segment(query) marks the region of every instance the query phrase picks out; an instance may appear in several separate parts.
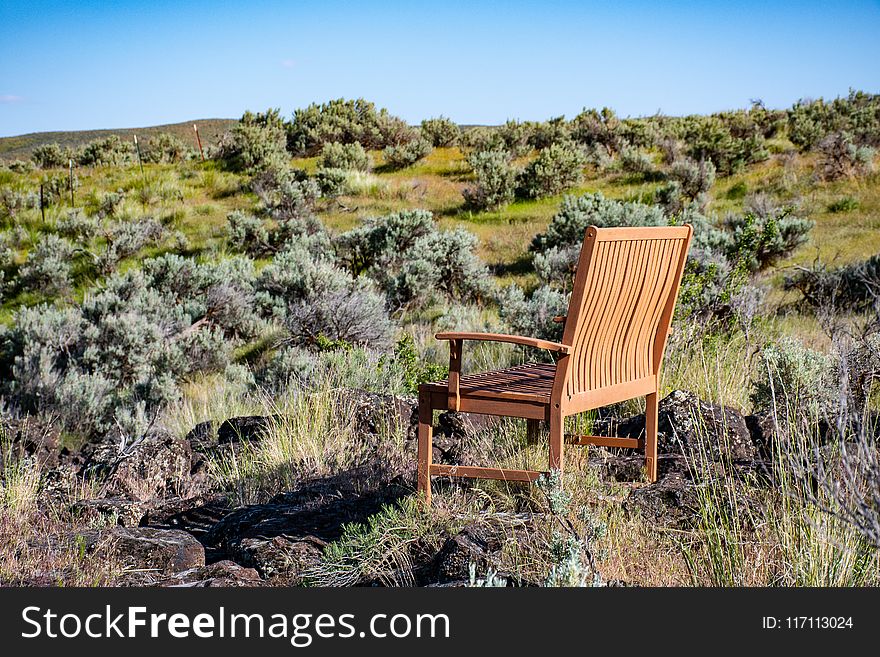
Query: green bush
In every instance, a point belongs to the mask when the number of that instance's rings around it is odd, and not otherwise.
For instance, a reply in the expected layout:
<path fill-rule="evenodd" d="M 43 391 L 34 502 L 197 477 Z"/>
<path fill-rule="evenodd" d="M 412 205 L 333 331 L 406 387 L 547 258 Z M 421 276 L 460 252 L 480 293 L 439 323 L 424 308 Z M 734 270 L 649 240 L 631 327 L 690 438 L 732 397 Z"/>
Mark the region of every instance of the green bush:
<path fill-rule="evenodd" d="M 854 143 L 859 146 L 880 146 L 880 96 L 857 91 L 851 91 L 846 98 L 838 98 L 828 103 L 821 99 L 813 101 L 801 100 L 788 111 L 788 136 L 793 143 L 803 150 L 813 150 L 828 136 L 834 133 L 845 132 L 850 134 Z"/>
<path fill-rule="evenodd" d="M 513 201 L 515 196 L 518 171 L 512 164 L 510 154 L 505 151 L 480 151 L 473 154 L 467 159 L 473 170 L 475 178 L 474 184 L 468 187 L 462 192 L 465 200 L 469 206 L 477 210 L 482 210 L 500 207 Z"/>
<path fill-rule="evenodd" d="M 65 239 L 53 234 L 44 234 L 28 254 L 27 258 L 20 271 L 19 275 L 22 285 L 27 289 L 49 295 L 66 295 L 72 291 L 73 283 L 73 268 L 74 246 Z"/>
<path fill-rule="evenodd" d="M 853 211 L 859 208 L 860 206 L 858 199 L 850 196 L 842 197 L 830 203 L 827 207 L 828 211 L 832 213 L 840 213 Z"/>
<path fill-rule="evenodd" d="M 539 155 L 524 168 L 519 181 L 521 194 L 528 198 L 541 198 L 557 194 L 577 185 L 582 181 L 583 169 L 585 162 L 583 154 L 573 144 L 554 143 L 540 151 Z"/>
<path fill-rule="evenodd" d="M 42 169 L 67 167 L 71 158 L 73 159 L 73 152 L 68 148 L 62 148 L 57 142 L 36 147 L 32 153 L 31 157 L 36 166 Z"/>
<path fill-rule="evenodd" d="M 668 224 L 663 212 L 659 207 L 636 203 L 607 199 L 600 193 L 577 196 L 565 196 L 560 204 L 558 211 L 549 224 L 546 233 L 537 235 L 530 246 L 533 251 L 544 251 L 553 247 L 562 247 L 583 242 L 587 228 L 592 224 L 598 227 L 615 226 L 660 226 Z"/>
<path fill-rule="evenodd" d="M 348 170 L 369 171 L 372 166 L 372 161 L 360 143 L 356 142 L 345 144 L 334 142 L 324 144 L 317 166 L 326 169 L 337 169 Z"/>
<path fill-rule="evenodd" d="M 485 266 L 474 253 L 477 242 L 476 237 L 464 230 L 440 231 L 435 226 L 432 213 L 422 210 L 411 210 L 368 219 L 360 226 L 340 236 L 336 243 L 340 259 L 354 275 L 365 273 L 379 284 L 392 307 L 407 304 L 424 305 L 438 296 L 457 300 L 478 299 L 486 293 L 489 283 L 489 275 Z"/>
<path fill-rule="evenodd" d="M 505 124 L 498 128 L 496 134 L 503 143 L 503 149 L 510 153 L 512 157 L 520 157 L 528 153 L 532 147 L 534 139 L 534 126 L 530 124 L 521 122 L 514 120 L 507 120 Z"/>
<path fill-rule="evenodd" d="M 287 127 L 287 149 L 296 156 L 312 156 L 317 154 L 325 144 L 333 142 L 347 144 L 358 142 L 367 150 L 374 150 L 398 143 L 401 130 L 407 129 L 406 123 L 389 114 L 385 109 L 377 110 L 374 104 L 363 99 L 351 100 L 340 98 L 321 104 L 312 104 L 305 108 L 296 110 L 292 121 Z"/>
<path fill-rule="evenodd" d="M 193 155 L 193 150 L 182 141 L 172 134 L 168 133 L 160 133 L 159 135 L 151 136 L 143 147 L 142 152 L 142 156 L 145 162 L 158 163 L 173 163 L 182 161 Z"/>
<path fill-rule="evenodd" d="M 427 119 L 421 122 L 421 134 L 436 148 L 453 146 L 457 144 L 461 133 L 459 126 L 450 119 L 443 116 Z"/>
<path fill-rule="evenodd" d="M 71 210 L 63 217 L 57 220 L 55 225 L 55 229 L 58 235 L 69 239 L 78 244 L 87 244 L 97 235 L 99 228 L 98 222 L 92 217 L 87 217 L 78 210 Z"/>
<path fill-rule="evenodd" d="M 422 137 L 418 136 L 408 141 L 386 147 L 383 152 L 386 164 L 395 169 L 410 167 L 431 153 L 433 149 L 430 142 Z"/>
<path fill-rule="evenodd" d="M 96 140 L 83 147 L 78 153 L 76 160 L 79 165 L 86 166 L 105 166 L 109 165 L 116 166 L 124 165 L 133 161 L 135 151 L 133 143 L 121 140 L 117 135 L 109 135 L 108 137 Z"/>
<path fill-rule="evenodd" d="M 857 146 L 848 132 L 835 132 L 824 137 L 818 144 L 820 159 L 817 166 L 819 177 L 825 180 L 836 180 L 840 178 L 864 175 L 870 172 L 873 167 L 874 149 L 867 146 Z"/>
<path fill-rule="evenodd" d="M 285 125 L 277 109 L 270 109 L 263 113 L 246 112 L 235 126 L 221 138 L 218 148 L 218 156 L 230 170 L 251 174 L 259 173 L 286 166 L 287 160 Z"/>

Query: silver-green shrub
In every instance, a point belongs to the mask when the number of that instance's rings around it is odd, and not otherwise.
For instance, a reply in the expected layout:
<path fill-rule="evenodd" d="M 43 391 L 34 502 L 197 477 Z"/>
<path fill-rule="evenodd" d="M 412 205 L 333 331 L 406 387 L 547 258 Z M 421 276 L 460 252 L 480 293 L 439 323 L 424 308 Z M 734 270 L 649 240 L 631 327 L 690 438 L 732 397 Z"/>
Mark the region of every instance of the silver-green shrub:
<path fill-rule="evenodd" d="M 435 148 L 444 147 L 448 147 L 456 145 L 462 132 L 458 125 L 450 119 L 441 115 L 439 117 L 427 119 L 422 121 L 420 126 L 422 134 Z"/>
<path fill-rule="evenodd" d="M 393 168 L 405 168 L 413 165 L 430 154 L 433 149 L 430 142 L 420 135 L 407 141 L 388 146 L 384 149 L 383 154 L 387 165 Z"/>
<path fill-rule="evenodd" d="M 528 198 L 541 198 L 557 194 L 577 185 L 581 182 L 585 161 L 583 153 L 571 143 L 553 143 L 540 151 L 537 157 L 527 165 L 520 176 L 519 183 L 522 195 Z"/>
<path fill-rule="evenodd" d="M 73 268 L 74 246 L 66 239 L 50 233 L 42 235 L 29 253 L 19 273 L 19 277 L 22 284 L 27 289 L 52 296 L 69 294 L 73 287 Z"/>
<path fill-rule="evenodd" d="M 356 142 L 345 144 L 335 142 L 325 143 L 322 148 L 318 163 L 319 168 L 365 171 L 369 171 L 373 165 L 371 159 L 360 143 Z"/>
<path fill-rule="evenodd" d="M 277 109 L 270 109 L 263 113 L 246 112 L 235 126 L 221 138 L 218 148 L 218 157 L 232 170 L 251 174 L 258 173 L 286 166 L 288 157 L 286 148 L 287 136 L 284 123 Z"/>
<path fill-rule="evenodd" d="M 355 274 L 365 273 L 378 283 L 392 306 L 407 304 L 423 305 L 438 296 L 459 300 L 478 299 L 487 293 L 490 279 L 487 268 L 474 253 L 477 243 L 476 237 L 465 230 L 441 231 L 437 229 L 431 213 L 423 210 L 411 210 L 368 219 L 360 226 L 340 236 L 337 241 L 337 249 L 342 261 Z"/>
<path fill-rule="evenodd" d="M 515 196 L 518 171 L 512 164 L 510 154 L 506 151 L 477 151 L 467 159 L 473 171 L 475 179 L 474 184 L 464 189 L 462 193 L 465 200 L 470 207 L 479 210 L 491 209 L 503 206 L 513 201 Z"/>

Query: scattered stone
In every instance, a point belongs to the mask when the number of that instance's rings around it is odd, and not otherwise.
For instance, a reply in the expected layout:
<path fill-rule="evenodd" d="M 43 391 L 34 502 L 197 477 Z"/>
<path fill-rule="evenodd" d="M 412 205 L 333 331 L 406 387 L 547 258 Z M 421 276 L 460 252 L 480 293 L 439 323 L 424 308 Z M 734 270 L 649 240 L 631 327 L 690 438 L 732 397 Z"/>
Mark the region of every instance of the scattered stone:
<path fill-rule="evenodd" d="M 172 587 L 201 588 L 228 587 L 258 587 L 264 585 L 259 574 L 255 569 L 241 566 L 229 560 L 223 560 L 215 563 L 182 571 L 157 582 L 157 586 Z"/>
<path fill-rule="evenodd" d="M 156 432 L 121 452 L 117 446 L 105 443 L 93 447 L 87 458 L 83 474 L 103 481 L 103 492 L 107 495 L 143 501 L 189 492 L 193 482 L 189 480 L 192 458 L 190 444 L 166 432 Z"/>
<path fill-rule="evenodd" d="M 214 423 L 210 420 L 206 420 L 198 424 L 189 431 L 185 438 L 190 444 L 193 450 L 201 451 L 205 451 L 215 446 Z"/>
<path fill-rule="evenodd" d="M 492 545 L 483 538 L 466 529 L 461 532 L 447 539 L 435 558 L 434 567 L 434 574 L 437 584 L 446 584 L 460 582 L 469 580 L 471 564 L 475 564 L 476 572 L 483 573 L 490 568 L 497 568 L 497 562 L 493 554 L 500 550 L 501 545 Z"/>
<path fill-rule="evenodd" d="M 174 573 L 205 565 L 205 552 L 203 546 L 190 534 L 184 531 L 168 529 L 115 527 L 108 529 L 82 533 L 87 553 L 102 548 L 121 562 L 127 569 L 133 571 L 151 571 L 164 574 Z"/>
<path fill-rule="evenodd" d="M 408 436 L 415 437 L 417 432 L 417 402 L 415 398 L 393 395 L 382 395 L 359 389 L 345 389 L 339 392 L 339 404 L 351 418 L 358 433 L 376 435 L 402 428 Z"/>
<path fill-rule="evenodd" d="M 229 418 L 220 425 L 217 434 L 217 441 L 219 445 L 258 441 L 264 438 L 281 418 L 277 415 L 269 416 L 245 416 Z"/>
<path fill-rule="evenodd" d="M 144 512 L 144 503 L 138 501 L 120 497 L 107 497 L 109 498 L 77 500 L 71 507 L 71 511 L 87 520 L 99 520 L 126 527 L 137 527 Z"/>
<path fill-rule="evenodd" d="M 300 574 L 320 562 L 326 542 L 314 536 L 309 536 L 299 539 L 292 539 L 282 536 L 276 536 L 271 538 L 245 538 L 233 545 L 232 554 L 235 561 L 243 565 L 253 567 L 264 579 L 284 579 L 286 584 L 300 584 Z"/>
<path fill-rule="evenodd" d="M 734 461 L 749 461 L 754 459 L 757 452 L 744 416 L 735 408 L 718 406 L 702 400 L 691 392 L 676 390 L 659 402 L 658 419 L 658 449 L 660 453 L 689 455 L 693 453 L 706 451 L 713 460 L 730 459 Z M 643 414 L 624 419 L 606 418 L 597 423 L 595 431 L 604 435 L 614 435 L 630 437 L 644 436 L 645 418 Z"/>

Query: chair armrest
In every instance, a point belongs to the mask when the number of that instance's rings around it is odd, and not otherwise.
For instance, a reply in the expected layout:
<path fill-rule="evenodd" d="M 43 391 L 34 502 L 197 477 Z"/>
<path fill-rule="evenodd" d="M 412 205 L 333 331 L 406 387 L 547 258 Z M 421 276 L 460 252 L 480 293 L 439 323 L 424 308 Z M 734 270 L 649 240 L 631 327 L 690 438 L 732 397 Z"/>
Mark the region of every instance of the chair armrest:
<path fill-rule="evenodd" d="M 564 344 L 535 338 L 505 334 L 461 332 L 442 332 L 435 335 L 437 340 L 461 341 L 466 340 L 499 342 L 517 344 L 567 354 L 571 352 L 571 347 Z"/>

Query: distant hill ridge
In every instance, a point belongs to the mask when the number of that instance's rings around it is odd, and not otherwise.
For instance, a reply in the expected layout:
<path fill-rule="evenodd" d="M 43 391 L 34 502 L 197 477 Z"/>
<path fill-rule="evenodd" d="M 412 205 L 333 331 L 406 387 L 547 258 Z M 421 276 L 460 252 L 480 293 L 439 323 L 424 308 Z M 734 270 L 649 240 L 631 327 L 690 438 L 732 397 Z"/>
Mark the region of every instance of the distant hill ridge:
<path fill-rule="evenodd" d="M 8 137 L 0 137 L 0 160 L 29 160 L 34 149 L 40 146 L 53 143 L 74 148 L 114 134 L 122 138 L 132 139 L 135 134 L 143 140 L 161 133 L 169 133 L 196 148 L 193 124 L 197 123 L 203 146 L 216 143 L 220 136 L 230 128 L 237 119 L 200 119 L 177 123 L 135 128 L 106 129 L 75 131 L 63 131 L 41 132 Z"/>

